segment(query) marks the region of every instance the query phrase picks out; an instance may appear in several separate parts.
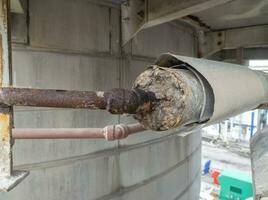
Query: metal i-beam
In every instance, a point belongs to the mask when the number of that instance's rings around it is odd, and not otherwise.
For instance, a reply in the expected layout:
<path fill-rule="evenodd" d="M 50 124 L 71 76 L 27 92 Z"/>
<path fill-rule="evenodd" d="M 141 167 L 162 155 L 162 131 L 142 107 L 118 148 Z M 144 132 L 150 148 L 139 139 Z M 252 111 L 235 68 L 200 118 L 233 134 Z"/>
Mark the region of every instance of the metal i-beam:
<path fill-rule="evenodd" d="M 231 1 L 231 0 L 178 0 L 127 0 L 122 3 L 121 9 L 122 11 L 122 35 L 123 45 L 125 44 L 141 30 L 150 27 L 154 26 L 190 15 L 194 13 L 202 11 Z"/>
<path fill-rule="evenodd" d="M 256 26 L 241 28 L 232 29 L 220 31 L 206 32 L 202 42 L 200 43 L 200 47 L 199 49 L 201 58 L 202 57 L 207 57 L 223 49 L 234 49 L 243 47 L 244 48 L 263 47 L 267 47 L 268 45 L 268 25 L 262 25 L 260 26 Z"/>
<path fill-rule="evenodd" d="M 11 189 L 27 176 L 28 173 L 23 171 L 14 171 L 12 164 L 12 139 L 11 130 L 13 126 L 13 112 L 12 107 L 7 106 L 2 104 L 0 107 L 0 191 L 7 191 Z M 12 83 L 11 58 L 10 32 L 9 17 L 9 0 L 0 0 L 0 87 L 6 86 L 10 86 Z"/>

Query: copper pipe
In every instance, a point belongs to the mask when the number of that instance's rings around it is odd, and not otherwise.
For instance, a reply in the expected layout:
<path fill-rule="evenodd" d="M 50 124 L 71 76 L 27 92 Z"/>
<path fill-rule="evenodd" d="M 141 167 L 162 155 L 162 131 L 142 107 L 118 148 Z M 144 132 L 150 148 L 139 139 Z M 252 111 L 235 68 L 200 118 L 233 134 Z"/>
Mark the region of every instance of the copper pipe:
<path fill-rule="evenodd" d="M 117 125 L 110 125 L 103 128 L 46 128 L 42 129 L 34 128 L 26 128 L 12 129 L 12 135 L 13 139 L 87 139 L 92 138 L 90 139 L 104 138 L 109 141 L 114 140 L 126 138 L 128 135 L 140 132 L 146 130 L 141 124 L 135 124 L 129 125 L 119 124 Z"/>

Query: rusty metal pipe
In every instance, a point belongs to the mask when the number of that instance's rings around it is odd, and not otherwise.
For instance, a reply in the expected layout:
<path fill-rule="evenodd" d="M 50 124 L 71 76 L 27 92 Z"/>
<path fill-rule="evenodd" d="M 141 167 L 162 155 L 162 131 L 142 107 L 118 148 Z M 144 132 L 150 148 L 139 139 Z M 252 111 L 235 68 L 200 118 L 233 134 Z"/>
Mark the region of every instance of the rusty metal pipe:
<path fill-rule="evenodd" d="M 4 88 L 0 89 L 0 103 L 9 106 L 15 105 L 20 106 L 55 107 L 74 108 L 105 109 L 114 114 L 130 113 L 140 123 L 148 129 L 159 131 L 163 131 L 179 127 L 195 127 L 200 124 L 205 125 L 211 124 L 241 112 L 259 107 L 267 107 L 268 103 L 268 76 L 260 72 L 258 73 L 244 67 L 223 63 L 168 54 L 163 54 L 157 60 L 155 64 L 149 67 L 137 77 L 131 90 L 123 89 L 114 89 L 104 92 L 76 91 L 54 90 L 29 89 L 25 88 Z M 249 88 L 254 91 L 254 95 L 248 93 Z"/>
<path fill-rule="evenodd" d="M 12 138 L 15 139 L 95 139 L 104 138 L 109 141 L 114 140 L 126 138 L 128 135 L 141 132 L 142 131 L 147 130 L 140 124 L 135 124 L 129 125 L 120 124 L 116 125 L 110 125 L 103 128 L 46 128 L 42 129 L 36 128 L 20 128 L 18 129 L 16 128 L 12 130 Z"/>
<path fill-rule="evenodd" d="M 133 114 L 142 109 L 150 109 L 152 104 L 156 99 L 153 93 L 143 91 L 138 89 L 134 89 L 130 90 L 117 88 L 105 92 L 101 91 L 80 91 L 64 90 L 42 89 L 20 88 L 14 88 L 4 87 L 0 89 L 0 103 L 9 106 L 22 106 L 45 107 L 70 108 L 94 109 L 98 109 L 107 110 L 114 114 L 121 114 L 126 113 Z"/>

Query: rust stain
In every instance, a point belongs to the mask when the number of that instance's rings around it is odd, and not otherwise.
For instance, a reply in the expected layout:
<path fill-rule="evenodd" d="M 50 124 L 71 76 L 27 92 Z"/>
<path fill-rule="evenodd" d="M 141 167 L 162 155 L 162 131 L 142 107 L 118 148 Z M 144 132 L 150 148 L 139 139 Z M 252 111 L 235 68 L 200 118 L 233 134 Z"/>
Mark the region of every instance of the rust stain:
<path fill-rule="evenodd" d="M 198 121 L 202 107 L 202 98 L 196 98 L 196 94 L 202 97 L 203 91 L 196 77 L 188 70 L 184 68 L 170 67 L 161 67 L 156 65 L 152 65 L 139 75 L 135 81 L 133 87 L 135 89 L 140 89 L 146 92 L 152 92 L 158 100 L 157 102 L 152 102 L 152 105 L 144 104 L 144 108 L 148 107 L 146 112 L 138 112 L 133 116 L 136 119 L 147 128 L 158 131 L 164 131 Z"/>
<path fill-rule="evenodd" d="M 3 76 L 3 48 L 2 39 L 2 35 L 0 35 L 0 86 L 2 86 Z"/>
<path fill-rule="evenodd" d="M 145 91 L 154 93 L 158 101 L 154 105 L 144 104 L 143 108 L 144 107 L 147 112 L 140 112 L 134 115 L 135 118 L 146 127 L 153 130 L 162 131 L 170 129 L 179 126 L 183 121 L 182 112 L 184 108 L 184 87 L 182 83 L 182 79 L 178 73 L 176 69 L 161 67 L 154 65 L 139 75 L 134 84 L 133 88 L 137 88 Z M 150 112 L 148 112 L 148 108 L 152 108 Z"/>
<path fill-rule="evenodd" d="M 9 141 L 10 137 L 10 118 L 9 114 L 0 113 L 0 136 L 1 142 L 2 140 L 4 142 Z"/>
<path fill-rule="evenodd" d="M 42 89 L 22 88 L 18 88 L 4 87 L 0 89 L 0 103 L 4 104 L 8 106 L 25 106 L 48 107 L 71 108 L 103 109 L 107 109 L 111 114 L 124 114 L 122 113 L 134 114 L 141 111 L 145 112 L 150 110 L 153 102 L 157 101 L 154 94 L 150 92 L 146 92 L 142 90 L 138 89 L 131 90 L 119 88 L 115 88 L 105 92 L 97 91 L 80 91 L 62 90 Z"/>

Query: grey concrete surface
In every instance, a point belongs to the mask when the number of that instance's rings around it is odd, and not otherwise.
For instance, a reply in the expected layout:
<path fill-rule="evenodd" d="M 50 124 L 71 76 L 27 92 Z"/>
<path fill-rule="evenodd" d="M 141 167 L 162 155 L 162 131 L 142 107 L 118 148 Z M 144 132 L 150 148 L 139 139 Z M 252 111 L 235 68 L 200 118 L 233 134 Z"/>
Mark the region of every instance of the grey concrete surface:
<path fill-rule="evenodd" d="M 179 135 L 174 131 L 158 133 L 150 131 L 135 135 L 121 141 L 107 142 L 103 140 L 26 140 L 16 141 L 14 148 L 14 164 L 16 169 L 25 169 L 30 171 L 30 176 L 23 182 L 10 192 L 0 194 L 0 200 L 98 200 L 111 199 L 130 200 L 134 199 L 149 200 L 167 200 L 171 199 L 186 200 L 197 200 L 199 195 L 201 159 L 201 136 L 199 132 L 190 133 L 186 135 Z M 103 90 L 115 87 L 130 87 L 136 76 L 146 68 L 159 53 L 169 52 L 191 56 L 196 56 L 196 40 L 192 29 L 184 25 L 171 23 L 145 30 L 139 34 L 126 47 L 121 55 L 120 40 L 120 10 L 115 7 L 100 5 L 98 1 L 76 0 L 29 0 L 29 23 L 24 22 L 25 16 L 16 16 L 19 20 L 12 20 L 13 32 L 13 67 L 14 85 L 20 87 L 30 87 L 87 90 Z M 129 116 L 113 116 L 104 111 L 97 111 L 62 109 L 15 107 L 15 127 L 102 127 L 109 124 L 136 122 Z M 28 23 L 27 31 L 23 30 Z"/>

